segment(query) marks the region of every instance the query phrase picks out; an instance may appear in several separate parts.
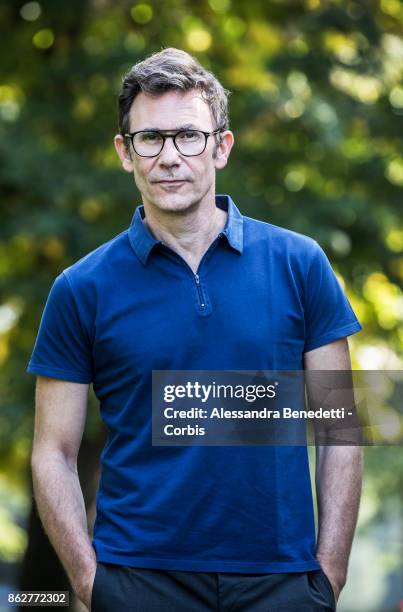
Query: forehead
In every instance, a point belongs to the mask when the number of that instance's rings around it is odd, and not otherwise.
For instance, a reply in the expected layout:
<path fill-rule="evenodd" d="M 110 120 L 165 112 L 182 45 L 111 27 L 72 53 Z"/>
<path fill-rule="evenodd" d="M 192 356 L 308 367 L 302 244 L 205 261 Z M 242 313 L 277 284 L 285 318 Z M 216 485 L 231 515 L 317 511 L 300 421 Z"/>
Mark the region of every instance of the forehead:
<path fill-rule="evenodd" d="M 143 92 L 137 95 L 130 109 L 130 131 L 152 128 L 158 128 L 162 130 L 171 130 L 186 125 L 192 125 L 203 130 L 209 131 L 213 129 L 212 119 L 210 109 L 207 103 L 202 97 L 201 93 L 195 90 L 185 92 L 177 91 L 170 91 L 157 96 L 152 96 Z"/>

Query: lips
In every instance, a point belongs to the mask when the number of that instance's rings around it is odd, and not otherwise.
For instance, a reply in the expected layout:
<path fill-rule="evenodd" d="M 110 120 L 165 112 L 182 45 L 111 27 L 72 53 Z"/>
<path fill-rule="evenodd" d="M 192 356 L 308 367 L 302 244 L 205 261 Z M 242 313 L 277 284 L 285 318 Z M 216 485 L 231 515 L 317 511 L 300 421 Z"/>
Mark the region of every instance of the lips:
<path fill-rule="evenodd" d="M 174 179 L 176 180 L 162 179 L 164 180 L 156 181 L 158 183 L 168 184 L 172 184 L 186 182 L 186 180 L 184 179 Z"/>

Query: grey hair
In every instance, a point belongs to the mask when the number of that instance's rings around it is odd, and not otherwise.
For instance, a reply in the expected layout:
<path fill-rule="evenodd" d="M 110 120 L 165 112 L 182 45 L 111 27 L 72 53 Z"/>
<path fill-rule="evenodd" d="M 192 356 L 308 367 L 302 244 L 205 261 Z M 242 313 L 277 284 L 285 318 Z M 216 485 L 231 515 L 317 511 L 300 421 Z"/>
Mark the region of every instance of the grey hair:
<path fill-rule="evenodd" d="M 135 64 L 123 78 L 122 88 L 118 100 L 118 125 L 119 131 L 122 136 L 130 131 L 130 109 L 135 98 L 141 92 L 151 95 L 159 95 L 172 90 L 187 92 L 194 89 L 199 91 L 209 106 L 215 124 L 214 129 L 221 128 L 225 130 L 229 128 L 228 99 L 230 91 L 224 88 L 213 73 L 203 68 L 197 60 L 185 51 L 175 48 L 169 47 L 151 55 L 142 61 Z"/>

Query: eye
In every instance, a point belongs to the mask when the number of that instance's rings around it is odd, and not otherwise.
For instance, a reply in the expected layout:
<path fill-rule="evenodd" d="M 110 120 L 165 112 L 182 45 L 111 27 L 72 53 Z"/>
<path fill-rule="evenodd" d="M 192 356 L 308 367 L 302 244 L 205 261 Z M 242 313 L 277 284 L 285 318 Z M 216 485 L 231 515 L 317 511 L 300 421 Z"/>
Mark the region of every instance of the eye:
<path fill-rule="evenodd" d="M 190 130 L 186 130 L 188 131 L 183 131 L 178 134 L 180 141 L 185 142 L 195 142 L 200 139 L 201 135 L 198 131 Z"/>
<path fill-rule="evenodd" d="M 153 144 L 161 141 L 161 137 L 158 133 L 154 132 L 144 132 L 137 134 L 137 136 L 139 138 L 139 142 L 150 144 Z"/>

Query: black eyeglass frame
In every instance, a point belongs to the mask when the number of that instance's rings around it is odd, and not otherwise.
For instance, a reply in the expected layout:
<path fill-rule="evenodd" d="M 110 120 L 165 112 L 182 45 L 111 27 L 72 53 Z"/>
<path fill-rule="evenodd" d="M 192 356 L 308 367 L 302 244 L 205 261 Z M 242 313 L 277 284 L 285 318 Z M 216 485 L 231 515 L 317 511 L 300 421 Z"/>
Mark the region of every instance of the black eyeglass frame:
<path fill-rule="evenodd" d="M 164 147 L 167 138 L 172 138 L 175 147 L 181 155 L 187 157 L 191 157 L 201 155 L 205 150 L 207 145 L 207 141 L 209 136 L 214 135 L 222 131 L 225 131 L 225 128 L 221 127 L 213 131 L 209 132 L 192 128 L 180 130 L 172 134 L 165 134 L 161 131 L 157 130 L 141 130 L 131 133 L 127 133 L 123 136 L 130 139 L 133 149 L 137 155 L 148 158 L 157 157 L 162 151 Z M 157 154 L 151 155 L 142 155 L 138 153 L 134 145 L 133 140 L 135 136 L 139 133 L 151 133 L 149 132 L 157 134 L 163 139 L 162 145 L 160 150 Z M 204 147 L 200 153 L 188 155 L 183 153 L 182 152 L 177 145 L 176 141 L 177 135 L 188 132 L 196 132 L 204 134 L 205 140 Z"/>

